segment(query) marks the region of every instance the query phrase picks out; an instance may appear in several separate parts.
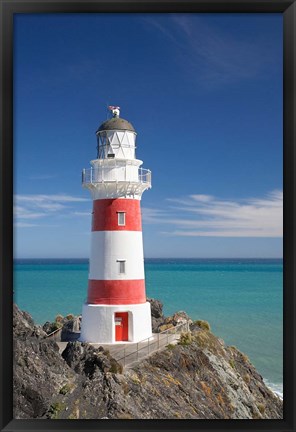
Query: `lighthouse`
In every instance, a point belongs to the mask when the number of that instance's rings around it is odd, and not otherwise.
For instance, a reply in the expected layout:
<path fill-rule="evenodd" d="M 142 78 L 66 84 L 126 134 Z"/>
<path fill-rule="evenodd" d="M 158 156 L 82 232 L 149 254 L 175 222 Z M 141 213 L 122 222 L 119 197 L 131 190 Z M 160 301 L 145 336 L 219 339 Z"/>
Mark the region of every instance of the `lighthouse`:
<path fill-rule="evenodd" d="M 93 203 L 87 299 L 83 306 L 82 315 L 81 341 L 106 344 L 133 343 L 149 338 L 152 334 L 151 325 L 151 314 L 150 303 L 146 300 L 142 230 L 140 202 L 143 192 L 151 187 L 151 171 L 140 167 L 143 162 L 136 158 L 136 132 L 131 123 L 120 117 L 120 107 L 108 107 L 113 116 L 101 124 L 96 133 L 97 137 L 97 158 L 90 162 L 91 168 L 82 170 L 82 186 L 90 191 Z"/>

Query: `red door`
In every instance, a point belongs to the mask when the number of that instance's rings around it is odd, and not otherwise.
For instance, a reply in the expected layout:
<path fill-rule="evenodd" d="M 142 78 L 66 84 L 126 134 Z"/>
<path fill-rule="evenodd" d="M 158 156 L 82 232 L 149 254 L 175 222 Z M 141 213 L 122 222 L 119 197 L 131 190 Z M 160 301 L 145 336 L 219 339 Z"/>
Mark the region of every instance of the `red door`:
<path fill-rule="evenodd" d="M 117 312 L 119 313 L 115 313 L 115 341 L 128 341 L 128 312 Z"/>

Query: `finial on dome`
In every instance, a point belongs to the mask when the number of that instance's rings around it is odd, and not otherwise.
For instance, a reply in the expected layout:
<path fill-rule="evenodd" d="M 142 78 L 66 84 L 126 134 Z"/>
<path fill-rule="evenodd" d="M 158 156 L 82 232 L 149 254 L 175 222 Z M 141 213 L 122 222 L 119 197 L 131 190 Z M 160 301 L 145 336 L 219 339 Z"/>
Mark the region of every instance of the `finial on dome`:
<path fill-rule="evenodd" d="M 119 117 L 120 111 L 120 107 L 116 106 L 109 106 L 108 108 L 110 112 L 111 110 L 113 117 Z"/>

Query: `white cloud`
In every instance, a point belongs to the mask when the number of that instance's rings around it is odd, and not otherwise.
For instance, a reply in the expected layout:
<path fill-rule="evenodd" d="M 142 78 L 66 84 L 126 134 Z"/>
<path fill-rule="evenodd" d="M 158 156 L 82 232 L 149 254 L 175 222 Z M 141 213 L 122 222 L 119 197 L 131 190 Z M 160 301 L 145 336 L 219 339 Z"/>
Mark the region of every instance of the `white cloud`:
<path fill-rule="evenodd" d="M 13 197 L 15 202 L 14 209 L 14 216 L 17 220 L 15 224 L 16 227 L 38 226 L 35 224 L 30 224 L 21 221 L 30 219 L 34 220 L 42 218 L 63 215 L 69 211 L 69 204 L 75 204 L 87 202 L 89 201 L 89 199 L 72 196 L 64 194 L 31 194 L 25 195 L 17 194 Z"/>
<path fill-rule="evenodd" d="M 51 195 L 37 194 L 33 194 L 29 195 L 15 195 L 15 200 L 21 202 L 25 202 L 44 203 L 52 201 L 55 202 L 80 202 L 89 201 L 89 199 L 87 199 L 79 197 L 75 197 L 68 195 L 62 194 L 54 195 L 56 194 Z"/>
<path fill-rule="evenodd" d="M 36 219 L 44 216 L 44 213 L 34 211 L 27 209 L 27 208 L 15 205 L 14 208 L 14 216 L 18 218 L 25 219 Z"/>
<path fill-rule="evenodd" d="M 144 223 L 153 224 L 164 222 L 166 214 L 164 211 L 157 209 L 145 207 L 142 207 L 142 220 Z"/>
<path fill-rule="evenodd" d="M 35 227 L 40 225 L 30 223 L 20 222 L 15 222 L 14 226 L 18 228 L 22 228 Z"/>
<path fill-rule="evenodd" d="M 145 18 L 144 22 L 162 35 L 176 47 L 174 62 L 178 58 L 178 63 L 184 70 L 185 74 L 190 74 L 191 78 L 198 77 L 198 82 L 211 88 L 221 84 L 230 84 L 236 81 L 243 80 L 247 80 L 259 75 L 263 77 L 267 69 L 271 74 L 277 65 L 275 61 L 268 37 L 263 33 L 258 44 L 251 34 L 244 38 L 241 34 L 238 38 L 233 38 L 226 28 L 222 29 L 211 20 L 205 20 L 202 16 L 185 14 L 170 14 L 166 20 L 161 17 L 154 16 Z"/>
<path fill-rule="evenodd" d="M 165 214 L 158 211 L 154 213 L 150 211 L 150 217 L 146 221 L 149 223 L 160 223 L 176 227 L 176 229 L 165 231 L 163 234 L 174 236 L 199 236 L 222 237 L 282 237 L 283 233 L 283 195 L 282 191 L 276 190 L 261 198 L 251 198 L 239 200 L 224 200 L 214 197 L 206 195 L 193 195 L 179 199 L 170 199 L 167 201 L 175 203 L 167 209 Z"/>
<path fill-rule="evenodd" d="M 73 212 L 73 215 L 78 216 L 89 216 L 92 214 L 89 212 L 84 212 L 77 211 Z"/>

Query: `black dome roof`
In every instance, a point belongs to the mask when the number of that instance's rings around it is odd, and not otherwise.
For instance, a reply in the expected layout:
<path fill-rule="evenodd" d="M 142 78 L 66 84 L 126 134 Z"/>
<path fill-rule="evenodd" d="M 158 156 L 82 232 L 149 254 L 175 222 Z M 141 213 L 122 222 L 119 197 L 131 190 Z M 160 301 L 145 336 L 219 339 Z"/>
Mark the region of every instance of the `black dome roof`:
<path fill-rule="evenodd" d="M 135 132 L 135 130 L 131 123 L 119 117 L 114 117 L 110 119 L 109 119 L 101 124 L 97 131 L 98 132 L 106 130 L 127 130 Z"/>

